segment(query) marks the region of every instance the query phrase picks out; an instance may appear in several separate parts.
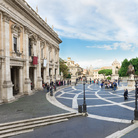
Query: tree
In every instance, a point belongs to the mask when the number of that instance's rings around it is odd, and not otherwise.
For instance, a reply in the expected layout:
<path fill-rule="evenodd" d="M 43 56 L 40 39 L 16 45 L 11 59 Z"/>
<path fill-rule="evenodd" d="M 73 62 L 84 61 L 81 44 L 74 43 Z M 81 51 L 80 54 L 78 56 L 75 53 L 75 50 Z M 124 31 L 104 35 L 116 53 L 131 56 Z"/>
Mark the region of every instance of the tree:
<path fill-rule="evenodd" d="M 112 69 L 105 69 L 98 71 L 98 74 L 103 74 L 104 76 L 104 77 L 112 74 Z"/>
<path fill-rule="evenodd" d="M 135 70 L 135 74 L 138 75 L 138 58 L 137 57 L 132 59 L 129 61 L 132 65 L 133 65 Z"/>
<path fill-rule="evenodd" d="M 107 80 L 111 80 L 111 77 L 107 77 Z"/>
<path fill-rule="evenodd" d="M 68 77 L 68 69 L 69 71 L 68 66 L 67 67 L 63 59 L 60 58 L 59 60 L 60 68 L 60 75 L 62 71 L 63 75 L 63 77 L 66 78 Z"/>
<path fill-rule="evenodd" d="M 112 73 L 112 69 L 105 69 L 98 71 L 98 74 L 102 74 L 106 76 L 113 74 Z"/>
<path fill-rule="evenodd" d="M 128 67 L 130 64 L 130 63 L 127 59 L 123 59 L 125 60 L 123 61 L 120 69 L 119 72 L 118 72 L 120 77 L 128 76 L 127 73 Z"/>
<path fill-rule="evenodd" d="M 68 74 L 66 78 L 70 78 L 69 79 L 71 78 L 71 74 Z"/>

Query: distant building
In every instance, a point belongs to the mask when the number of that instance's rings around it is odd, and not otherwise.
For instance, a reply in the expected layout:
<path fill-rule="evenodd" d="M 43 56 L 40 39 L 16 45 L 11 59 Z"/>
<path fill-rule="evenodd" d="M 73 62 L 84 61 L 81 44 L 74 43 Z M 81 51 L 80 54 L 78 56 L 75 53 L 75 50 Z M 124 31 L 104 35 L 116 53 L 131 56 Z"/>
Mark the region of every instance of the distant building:
<path fill-rule="evenodd" d="M 69 72 L 71 75 L 72 76 L 78 77 L 81 76 L 82 70 L 83 69 L 79 66 L 80 65 L 76 63 L 75 65 L 75 62 L 73 60 L 72 61 L 70 57 L 68 57 L 66 62 L 66 60 L 64 60 L 69 69 Z"/>
<path fill-rule="evenodd" d="M 118 75 L 118 71 L 120 67 L 120 63 L 116 60 L 112 63 L 112 66 L 105 66 L 98 69 L 93 69 L 92 65 L 84 71 L 88 73 L 87 76 L 87 78 L 96 79 L 101 79 L 99 80 L 104 79 L 104 75 L 102 74 L 98 74 L 99 71 L 105 69 L 112 69 L 112 73 L 113 75 L 112 76 L 118 76 L 117 73 Z M 118 77 L 114 77 L 116 78 Z"/>

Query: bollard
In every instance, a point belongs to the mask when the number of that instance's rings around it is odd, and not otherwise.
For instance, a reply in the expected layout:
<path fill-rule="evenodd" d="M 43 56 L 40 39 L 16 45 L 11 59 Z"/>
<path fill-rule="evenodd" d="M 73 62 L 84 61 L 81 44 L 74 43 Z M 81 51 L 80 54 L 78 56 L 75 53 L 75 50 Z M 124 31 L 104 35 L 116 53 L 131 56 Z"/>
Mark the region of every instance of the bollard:
<path fill-rule="evenodd" d="M 81 113 L 82 113 L 82 105 L 78 105 L 78 112 Z"/>

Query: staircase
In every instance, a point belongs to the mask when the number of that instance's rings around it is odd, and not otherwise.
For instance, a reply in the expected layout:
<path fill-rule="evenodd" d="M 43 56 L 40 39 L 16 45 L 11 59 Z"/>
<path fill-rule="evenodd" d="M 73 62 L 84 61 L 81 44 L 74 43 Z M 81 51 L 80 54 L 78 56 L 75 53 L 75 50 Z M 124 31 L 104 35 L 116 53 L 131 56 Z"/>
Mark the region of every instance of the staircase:
<path fill-rule="evenodd" d="M 29 119 L 25 120 L 15 121 L 16 122 L 11 122 L 0 124 L 0 138 L 4 138 L 16 135 L 23 133 L 29 132 L 33 131 L 34 128 L 48 125 L 61 122 L 69 120 L 67 119 L 73 117 L 81 116 L 83 114 L 71 113 L 66 113 L 62 114 L 54 115 L 42 117 Z"/>

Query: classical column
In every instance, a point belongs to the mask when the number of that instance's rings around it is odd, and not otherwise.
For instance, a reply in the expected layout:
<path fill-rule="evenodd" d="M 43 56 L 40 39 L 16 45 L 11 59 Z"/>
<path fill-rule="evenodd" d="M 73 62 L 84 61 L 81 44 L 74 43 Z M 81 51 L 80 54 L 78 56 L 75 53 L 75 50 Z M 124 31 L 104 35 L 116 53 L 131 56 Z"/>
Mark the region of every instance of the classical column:
<path fill-rule="evenodd" d="M 59 80 L 60 79 L 59 70 L 59 51 L 58 49 L 57 56 L 57 65 L 58 63 L 57 72 L 57 79 Z"/>
<path fill-rule="evenodd" d="M 31 82 L 29 76 L 29 41 L 27 40 L 29 40 L 28 36 L 29 32 L 29 30 L 26 26 L 24 29 L 24 42 L 23 49 L 26 61 L 25 60 L 24 69 L 24 86 L 23 84 L 24 90 L 24 94 L 29 94 L 30 95 L 32 93 L 31 88 Z"/>
<path fill-rule="evenodd" d="M 40 39 L 37 43 L 37 49 L 38 59 L 37 72 L 37 89 L 42 89 L 42 84 L 41 71 L 41 59 L 40 58 L 41 54 L 40 43 Z"/>
<path fill-rule="evenodd" d="M 19 70 L 19 92 L 22 96 L 23 94 L 23 67 L 20 67 Z"/>
<path fill-rule="evenodd" d="M 44 68 L 43 73 L 43 80 L 45 84 L 47 82 L 46 73 L 46 68 Z"/>
<path fill-rule="evenodd" d="M 48 46 L 46 48 L 47 61 L 46 72 L 46 82 L 48 82 L 50 83 L 49 68 L 49 64 L 50 56 L 50 51 L 48 50 L 50 50 Z"/>
<path fill-rule="evenodd" d="M 3 90 L 2 98 L 4 102 L 8 102 L 12 100 L 14 100 L 12 86 L 13 86 L 11 80 L 11 76 L 10 63 L 10 59 L 9 55 L 10 57 L 9 50 L 9 24 L 10 18 L 8 14 L 4 13 L 3 14 L 3 46 L 5 49 L 4 48 L 4 53 L 5 59 L 3 65 L 4 63 L 4 69 L 3 71 L 4 75 Z"/>

